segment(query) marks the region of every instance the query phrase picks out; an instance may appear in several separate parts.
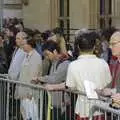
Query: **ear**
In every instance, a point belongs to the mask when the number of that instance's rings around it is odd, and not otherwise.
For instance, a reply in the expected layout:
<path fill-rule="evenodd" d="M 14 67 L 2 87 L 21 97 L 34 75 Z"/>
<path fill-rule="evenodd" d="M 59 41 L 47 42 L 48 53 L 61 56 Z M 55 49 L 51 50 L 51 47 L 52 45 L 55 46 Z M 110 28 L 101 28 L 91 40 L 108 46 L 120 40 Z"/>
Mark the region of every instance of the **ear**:
<path fill-rule="evenodd" d="M 52 52 L 55 54 L 57 53 L 56 49 Z"/>

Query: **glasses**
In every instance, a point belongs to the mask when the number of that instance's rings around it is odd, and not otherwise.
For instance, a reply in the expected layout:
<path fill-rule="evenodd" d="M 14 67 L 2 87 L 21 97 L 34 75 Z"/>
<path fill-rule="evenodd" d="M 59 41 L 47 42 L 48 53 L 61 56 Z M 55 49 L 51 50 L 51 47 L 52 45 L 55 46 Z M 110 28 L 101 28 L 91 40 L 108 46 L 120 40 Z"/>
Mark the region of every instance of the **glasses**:
<path fill-rule="evenodd" d="M 112 47 L 119 43 L 120 43 L 120 41 L 115 42 L 111 43 L 110 42 L 110 46 L 112 46 Z"/>

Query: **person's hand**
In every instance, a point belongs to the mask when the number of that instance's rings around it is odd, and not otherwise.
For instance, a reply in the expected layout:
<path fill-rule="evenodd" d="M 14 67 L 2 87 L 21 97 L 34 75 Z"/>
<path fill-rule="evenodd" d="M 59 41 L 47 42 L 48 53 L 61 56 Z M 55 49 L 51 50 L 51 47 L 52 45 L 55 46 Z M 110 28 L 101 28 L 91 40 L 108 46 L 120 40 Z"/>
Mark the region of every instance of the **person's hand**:
<path fill-rule="evenodd" d="M 103 89 L 95 89 L 95 91 L 96 91 L 98 95 L 105 96 L 111 96 L 112 95 L 112 91 L 111 88 L 107 88 Z"/>
<path fill-rule="evenodd" d="M 111 96 L 112 94 L 112 89 L 110 88 L 105 88 L 104 90 L 103 88 L 103 93 L 101 93 L 105 96 Z"/>
<path fill-rule="evenodd" d="M 115 93 L 117 94 L 113 94 L 111 97 L 111 98 L 117 100 L 115 99 L 119 99 L 120 101 L 120 93 Z"/>
<path fill-rule="evenodd" d="M 102 90 L 100 89 L 95 89 L 95 90 L 98 95 L 102 95 Z"/>
<path fill-rule="evenodd" d="M 55 89 L 54 85 L 49 84 L 45 84 L 44 86 L 46 90 L 51 91 L 55 90 Z"/>
<path fill-rule="evenodd" d="M 32 84 L 38 84 L 39 82 L 39 81 L 37 77 L 34 77 L 31 81 Z"/>

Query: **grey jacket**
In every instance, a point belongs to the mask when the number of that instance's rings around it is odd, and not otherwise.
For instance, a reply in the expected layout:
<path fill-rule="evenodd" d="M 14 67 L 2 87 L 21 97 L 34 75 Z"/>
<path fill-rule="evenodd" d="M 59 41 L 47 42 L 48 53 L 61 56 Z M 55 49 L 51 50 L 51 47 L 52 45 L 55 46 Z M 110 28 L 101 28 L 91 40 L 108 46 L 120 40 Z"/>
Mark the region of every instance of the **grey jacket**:
<path fill-rule="evenodd" d="M 59 61 L 55 61 L 53 62 L 50 70 L 50 74 L 48 76 L 44 76 L 43 79 L 44 81 L 50 84 L 58 84 L 66 81 L 66 78 L 68 66 L 70 62 L 71 61 L 66 60 L 66 61 L 61 62 L 63 63 L 58 64 Z M 63 102 L 64 100 L 64 102 L 68 102 L 70 100 L 68 94 L 66 94 L 61 91 L 60 92 L 56 91 L 57 92 L 53 91 L 55 92 L 50 92 L 52 101 L 52 105 L 55 107 L 61 107 Z"/>

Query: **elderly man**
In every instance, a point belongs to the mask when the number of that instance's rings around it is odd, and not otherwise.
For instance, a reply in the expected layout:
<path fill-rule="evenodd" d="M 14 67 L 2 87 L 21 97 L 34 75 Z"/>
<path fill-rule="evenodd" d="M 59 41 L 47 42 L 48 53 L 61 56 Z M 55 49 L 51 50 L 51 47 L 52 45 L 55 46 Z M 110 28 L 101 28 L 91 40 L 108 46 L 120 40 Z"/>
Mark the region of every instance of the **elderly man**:
<path fill-rule="evenodd" d="M 117 92 L 120 92 L 120 31 L 115 32 L 113 35 L 112 35 L 110 40 L 110 44 L 112 51 L 113 56 L 114 56 L 110 63 L 110 67 L 113 80 L 112 81 L 112 87 L 115 88 L 116 88 Z M 120 99 L 119 95 L 120 97 L 120 94 L 118 93 L 116 94 L 115 94 L 112 96 L 113 100 L 119 100 Z"/>
<path fill-rule="evenodd" d="M 20 73 L 22 64 L 25 57 L 25 53 L 26 54 L 23 50 L 23 46 L 25 41 L 25 39 L 27 36 L 28 35 L 24 32 L 19 32 L 18 34 L 17 32 L 16 39 L 16 45 L 17 45 L 14 51 L 12 56 L 12 60 L 10 64 L 10 66 L 8 72 L 8 76 L 10 80 L 18 80 Z M 10 95 L 12 95 L 12 99 L 9 100 L 13 101 L 14 99 L 15 85 L 16 84 L 11 84 L 10 87 Z M 15 104 L 18 106 L 16 106 L 18 110 L 17 111 L 18 113 L 14 113 L 17 114 L 19 113 L 19 109 L 20 105 L 19 107 L 19 99 L 17 102 L 18 104 Z M 10 109 L 12 108 L 12 104 L 10 104 Z M 12 114 L 13 116 L 13 113 L 11 113 Z M 20 115 L 16 115 L 18 116 Z"/>
<path fill-rule="evenodd" d="M 113 78 L 112 85 L 113 89 L 115 87 L 119 88 L 120 86 L 120 31 L 115 32 L 113 35 L 112 35 L 110 40 L 110 44 L 112 51 L 113 56 L 114 56 L 110 63 L 110 67 L 112 76 Z"/>
<path fill-rule="evenodd" d="M 25 56 L 25 52 L 23 50 L 23 48 L 22 48 L 25 41 L 24 40 L 26 36 L 27 38 L 27 34 L 24 32 L 19 32 L 16 36 L 16 45 L 17 45 L 12 57 L 12 62 L 11 60 L 10 66 L 8 71 L 8 75 L 11 80 L 18 80 L 18 77 L 20 72 L 21 66 Z"/>

